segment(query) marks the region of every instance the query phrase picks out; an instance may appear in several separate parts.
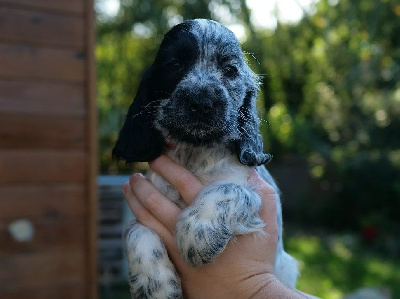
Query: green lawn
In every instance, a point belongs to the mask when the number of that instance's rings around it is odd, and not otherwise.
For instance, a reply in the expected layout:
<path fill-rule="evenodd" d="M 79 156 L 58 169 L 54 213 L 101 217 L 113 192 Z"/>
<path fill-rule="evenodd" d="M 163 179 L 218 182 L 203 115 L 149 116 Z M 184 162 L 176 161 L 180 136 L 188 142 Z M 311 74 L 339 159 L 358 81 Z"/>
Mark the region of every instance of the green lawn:
<path fill-rule="evenodd" d="M 347 236 L 323 238 L 323 239 L 313 236 L 298 236 L 289 234 L 286 240 L 286 250 L 300 261 L 301 275 L 297 287 L 303 291 L 324 298 L 329 299 L 342 298 L 344 294 L 350 293 L 362 287 L 370 286 L 377 287 L 384 287 L 390 290 L 393 298 L 400 298 L 400 261 L 388 258 L 382 255 L 367 250 L 357 242 L 353 242 L 351 237 Z"/>

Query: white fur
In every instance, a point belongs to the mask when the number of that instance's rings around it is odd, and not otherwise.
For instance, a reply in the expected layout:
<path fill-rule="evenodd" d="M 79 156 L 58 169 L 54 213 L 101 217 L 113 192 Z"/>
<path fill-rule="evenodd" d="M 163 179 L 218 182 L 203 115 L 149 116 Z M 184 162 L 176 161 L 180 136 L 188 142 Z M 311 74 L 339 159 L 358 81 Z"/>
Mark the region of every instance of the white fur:
<path fill-rule="evenodd" d="M 129 282 L 132 298 L 182 298 L 182 291 L 180 287 L 180 280 L 171 261 L 169 260 L 167 252 L 163 243 L 158 235 L 148 228 L 140 224 L 133 220 L 128 226 L 127 234 L 125 237 L 125 245 L 127 249 L 127 253 L 129 272 Z"/>

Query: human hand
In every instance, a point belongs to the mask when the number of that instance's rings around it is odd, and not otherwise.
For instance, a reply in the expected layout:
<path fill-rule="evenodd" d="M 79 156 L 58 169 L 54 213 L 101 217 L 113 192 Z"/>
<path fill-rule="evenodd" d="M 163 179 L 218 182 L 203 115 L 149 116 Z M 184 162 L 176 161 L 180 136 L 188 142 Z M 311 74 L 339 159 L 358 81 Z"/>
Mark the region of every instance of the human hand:
<path fill-rule="evenodd" d="M 125 197 L 132 211 L 139 222 L 156 232 L 164 241 L 171 260 L 174 264 L 181 279 L 184 292 L 188 298 L 252 298 L 261 294 L 265 298 L 266 286 L 270 289 L 274 286 L 282 287 L 273 275 L 278 235 L 276 212 L 275 190 L 268 184 L 254 170 L 249 177 L 249 184 L 256 186 L 256 190 L 262 198 L 263 206 L 259 214 L 266 224 L 264 235 L 258 234 L 241 235 L 230 241 L 224 252 L 211 263 L 195 268 L 185 263 L 180 256 L 176 242 L 176 226 L 181 209 L 161 194 L 149 181 L 139 174 L 132 175 L 129 182 L 124 185 L 123 189 Z M 200 181 L 190 172 L 166 156 L 161 156 L 149 164 L 152 170 L 161 175 L 175 187 L 189 206 L 204 187 Z"/>

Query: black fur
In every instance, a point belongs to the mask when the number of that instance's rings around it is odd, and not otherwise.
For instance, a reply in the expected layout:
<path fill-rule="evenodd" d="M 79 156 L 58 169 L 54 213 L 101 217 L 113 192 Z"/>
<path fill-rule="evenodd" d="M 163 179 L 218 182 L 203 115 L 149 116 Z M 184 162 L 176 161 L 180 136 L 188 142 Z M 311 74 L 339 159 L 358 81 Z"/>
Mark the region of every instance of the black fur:
<path fill-rule="evenodd" d="M 150 161 L 156 158 L 161 154 L 163 146 L 163 139 L 159 131 L 154 128 L 153 121 L 157 103 L 152 101 L 153 97 L 153 92 L 151 91 L 152 73 L 151 67 L 144 75 L 135 99 L 129 108 L 124 125 L 119 133 L 119 137 L 115 146 L 112 152 L 113 158 L 122 159 L 128 163 L 135 162 L 143 162 Z"/>

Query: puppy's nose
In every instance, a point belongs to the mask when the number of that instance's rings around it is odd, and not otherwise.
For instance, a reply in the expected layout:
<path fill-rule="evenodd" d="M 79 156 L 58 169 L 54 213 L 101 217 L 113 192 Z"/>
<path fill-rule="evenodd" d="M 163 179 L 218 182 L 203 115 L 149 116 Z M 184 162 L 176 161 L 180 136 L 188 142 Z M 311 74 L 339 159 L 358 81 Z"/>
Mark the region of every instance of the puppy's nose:
<path fill-rule="evenodd" d="M 214 105 L 212 100 L 208 98 L 194 98 L 196 99 L 192 99 L 189 104 L 189 108 L 191 112 L 201 114 L 205 114 L 209 113 L 212 110 Z"/>

